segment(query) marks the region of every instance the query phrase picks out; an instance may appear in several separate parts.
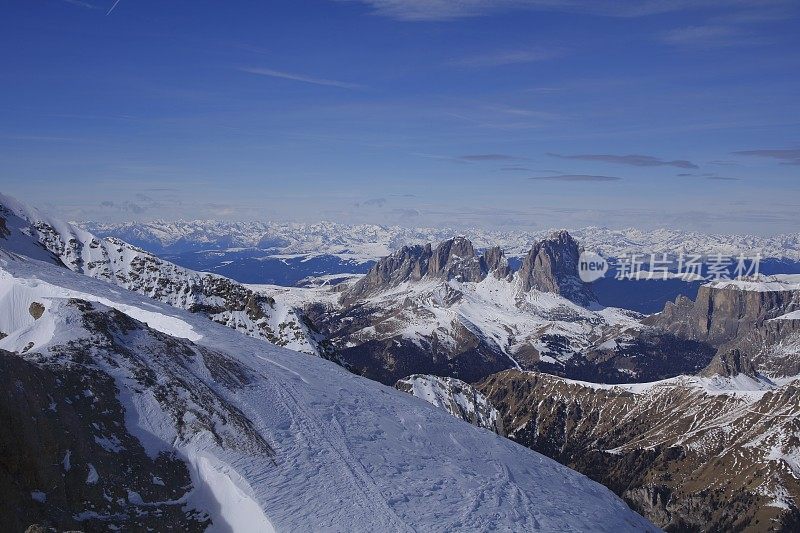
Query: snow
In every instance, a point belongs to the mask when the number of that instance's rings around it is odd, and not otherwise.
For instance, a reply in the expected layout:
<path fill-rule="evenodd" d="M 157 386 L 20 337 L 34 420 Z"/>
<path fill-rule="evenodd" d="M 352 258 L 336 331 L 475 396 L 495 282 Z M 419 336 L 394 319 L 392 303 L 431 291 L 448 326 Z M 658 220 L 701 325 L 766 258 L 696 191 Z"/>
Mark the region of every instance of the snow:
<path fill-rule="evenodd" d="M 377 260 L 407 245 L 442 241 L 457 235 L 464 235 L 480 249 L 498 245 L 511 257 L 522 257 L 529 251 L 532 244 L 551 234 L 553 229 L 531 232 L 516 230 L 496 231 L 479 228 L 413 228 L 367 224 L 351 225 L 323 222 L 309 224 L 270 222 L 229 222 L 205 220 L 174 221 L 160 221 L 112 224 L 91 222 L 82 223 L 83 227 L 101 236 L 114 236 L 128 241 L 146 244 L 154 251 L 184 243 L 207 249 L 219 247 L 231 250 L 260 248 L 286 257 L 333 255 L 358 261 Z M 707 255 L 719 254 L 735 256 L 742 254 L 752 256 L 759 252 L 763 258 L 800 260 L 800 232 L 766 237 L 747 235 L 708 234 L 669 229 L 646 231 L 636 228 L 615 229 L 587 227 L 569 230 L 571 234 L 586 248 L 607 257 L 618 257 L 628 254 L 677 254 L 682 251 Z"/>
<path fill-rule="evenodd" d="M 212 533 L 234 531 L 238 533 L 274 533 L 275 529 L 266 516 L 258 503 L 254 498 L 252 490 L 247 482 L 239 475 L 231 470 L 228 466 L 219 464 L 214 458 L 202 455 L 191 455 L 187 458 L 191 466 L 192 480 L 196 488 L 188 503 L 199 509 L 215 509 L 215 516 L 219 519 L 205 532 Z"/>
<path fill-rule="evenodd" d="M 96 484 L 99 479 L 99 476 L 93 464 L 87 463 L 88 472 L 86 480 L 86 484 L 91 485 Z"/>
<path fill-rule="evenodd" d="M 771 320 L 800 320 L 800 310 L 797 310 L 780 316 Z"/>
<path fill-rule="evenodd" d="M 440 531 L 466 529 L 485 530 L 591 530 L 601 531 L 656 530 L 607 489 L 547 458 L 489 432 L 475 428 L 420 400 L 350 373 L 328 361 L 279 348 L 214 323 L 204 317 L 154 302 L 109 284 L 38 261 L 8 258 L 0 259 L 0 295 L 15 295 L 19 311 L 31 300 L 44 301 L 53 327 L 50 340 L 37 351 L 85 334 L 63 298 L 79 297 L 147 319 L 167 334 L 195 332 L 192 341 L 246 367 L 253 381 L 242 388 L 230 389 L 220 382 L 206 381 L 215 395 L 232 405 L 251 421 L 253 429 L 275 449 L 274 458 L 220 443 L 206 430 L 178 439 L 174 425 L 157 400 L 131 386 L 121 375 L 117 377 L 129 431 L 152 453 L 159 448 L 175 449 L 191 463 L 196 486 L 194 497 L 204 499 L 215 522 L 244 527 L 243 519 L 253 520 L 264 530 L 290 531 L 307 530 Z M 9 314 L 0 330 L 11 324 L 36 334 L 49 326 L 44 319 L 15 321 Z M 130 346 L 144 362 L 154 356 L 142 335 L 140 344 Z M 100 479 L 94 467 L 89 464 L 88 484 Z"/>
<path fill-rule="evenodd" d="M 800 274 L 778 274 L 780 275 L 760 276 L 756 279 L 738 280 L 722 280 L 709 283 L 707 286 L 718 289 L 735 289 L 747 291 L 762 292 L 789 291 L 800 290 Z"/>

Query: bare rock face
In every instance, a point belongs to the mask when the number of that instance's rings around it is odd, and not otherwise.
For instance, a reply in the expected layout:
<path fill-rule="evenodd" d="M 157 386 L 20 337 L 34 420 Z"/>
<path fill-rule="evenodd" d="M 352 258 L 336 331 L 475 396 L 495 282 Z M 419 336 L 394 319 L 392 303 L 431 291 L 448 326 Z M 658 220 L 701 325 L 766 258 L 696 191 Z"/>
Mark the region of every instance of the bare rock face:
<path fill-rule="evenodd" d="M 114 379 L 93 366 L 81 364 L 62 365 L 43 360 L 37 356 L 25 357 L 0 350 L 0 423 L 5 430 L 0 431 L 0 512 L 5 531 L 25 531 L 30 525 L 39 525 L 30 531 L 99 531 L 113 528 L 132 531 L 161 530 L 166 523 L 181 531 L 204 531 L 212 522 L 204 510 L 192 509 L 181 501 L 193 488 L 187 465 L 174 454 L 162 453 L 155 458 L 150 457 L 137 439 L 125 430 L 125 411 L 116 396 Z"/>
<path fill-rule="evenodd" d="M 370 295 L 400 285 L 401 283 L 418 281 L 426 277 L 445 280 L 455 280 L 469 282 L 479 282 L 486 277 L 487 270 L 484 261 L 478 257 L 472 243 L 464 237 L 456 237 L 440 243 L 435 249 L 431 244 L 406 246 L 377 262 L 365 276 L 343 294 L 342 303 L 351 303 Z"/>
<path fill-rule="evenodd" d="M 716 375 L 726 377 L 732 377 L 741 374 L 754 378 L 758 376 L 755 366 L 748 356 L 737 349 L 726 352 L 721 352 L 716 355 L 712 361 L 700 374 L 707 377 Z"/>
<path fill-rule="evenodd" d="M 507 259 L 504 254 L 503 250 L 500 247 L 496 246 L 486 250 L 483 256 L 483 260 L 485 264 L 488 273 L 490 273 L 498 279 L 510 279 L 512 273 Z"/>
<path fill-rule="evenodd" d="M 701 341 L 717 348 L 722 357 L 728 357 L 728 352 L 736 352 L 752 361 L 758 371 L 775 376 L 790 376 L 800 374 L 800 318 L 790 318 L 790 313 L 800 309 L 800 290 L 758 290 L 758 286 L 739 286 L 733 283 L 719 283 L 702 286 L 695 301 L 682 296 L 673 303 L 668 303 L 661 313 L 648 318 L 645 322 L 663 329 L 681 338 Z"/>
<path fill-rule="evenodd" d="M 1 238 L 5 239 L 9 237 L 10 233 L 9 229 L 7 227 L 6 220 L 4 217 L 0 216 L 0 238 Z"/>
<path fill-rule="evenodd" d="M 581 305 L 587 305 L 597 300 L 588 284 L 582 282 L 578 275 L 578 266 L 580 251 L 577 243 L 567 231 L 562 230 L 535 244 L 524 259 L 519 274 L 522 290 L 526 292 L 532 289 L 561 295 Z"/>
<path fill-rule="evenodd" d="M 463 237 L 456 237 L 439 244 L 433 252 L 428 269 L 428 275 L 448 280 L 453 279 L 468 282 L 479 282 L 485 278 L 486 274 L 485 264 L 478 257 L 471 242 Z"/>

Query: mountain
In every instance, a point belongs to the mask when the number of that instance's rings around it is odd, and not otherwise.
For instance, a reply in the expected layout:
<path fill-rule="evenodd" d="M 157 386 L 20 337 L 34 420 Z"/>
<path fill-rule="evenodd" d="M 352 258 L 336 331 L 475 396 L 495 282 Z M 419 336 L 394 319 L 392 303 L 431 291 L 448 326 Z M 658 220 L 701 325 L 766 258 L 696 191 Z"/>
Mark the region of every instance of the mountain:
<path fill-rule="evenodd" d="M 530 243 L 544 239 L 553 232 L 553 228 L 535 231 L 438 228 L 409 228 L 368 224 L 350 225 L 327 222 L 311 223 L 242 222 L 200 221 L 164 221 L 117 223 L 84 222 L 80 225 L 97 235 L 119 238 L 155 253 L 177 253 L 202 250 L 240 248 L 254 248 L 272 251 L 276 254 L 324 254 L 344 256 L 361 260 L 377 260 L 406 246 L 446 240 L 455 235 L 464 235 L 480 249 L 500 246 L 511 257 L 522 258 L 530 249 Z M 766 258 L 800 260 L 800 233 L 770 236 L 708 234 L 670 229 L 643 230 L 638 228 L 616 229 L 588 227 L 571 229 L 569 233 L 588 249 L 609 257 L 620 257 L 627 254 L 674 254 L 683 250 L 690 253 L 735 255 L 759 252 Z"/>
<path fill-rule="evenodd" d="M 713 358 L 714 349 L 703 342 L 679 339 L 674 334 L 644 325 L 640 314 L 596 305 L 590 286 L 580 281 L 577 271 L 578 244 L 567 232 L 559 231 L 533 244 L 520 269 L 512 273 L 501 249 L 492 247 L 481 255 L 467 238 L 457 237 L 438 244 L 406 246 L 376 263 L 362 279 L 331 289 L 342 293 L 337 300 L 316 301 L 309 291 L 303 313 L 325 340 L 330 356 L 354 372 L 390 385 L 411 374 L 431 374 L 454 377 L 471 383 L 508 368 L 535 369 L 583 380 L 620 382 L 658 379 L 701 370 Z"/>
<path fill-rule="evenodd" d="M 0 432 L 0 510 L 5 528 L 22 531 L 32 523 L 63 529 L 161 530 L 168 523 L 182 530 L 252 531 L 367 530 L 377 531 L 534 530 L 653 531 L 657 530 L 604 487 L 559 464 L 485 430 L 474 427 L 417 398 L 354 375 L 325 360 L 277 347 L 209 320 L 205 314 L 185 311 L 53 263 L 36 260 L 5 250 L 10 235 L 0 236 L 0 384 L 0 419 L 10 431 Z"/>
<path fill-rule="evenodd" d="M 242 284 L 221 276 L 185 269 L 115 238 L 99 238 L 88 232 L 75 226 L 44 215 L 8 197 L 0 195 L 0 219 L 6 234 L 6 249 L 24 255 L 62 264 L 73 271 L 106 281 L 176 307 L 203 314 L 215 321 L 255 337 L 264 339 L 276 344 L 312 354 L 318 351 L 314 333 L 309 330 L 301 313 L 296 309 L 254 291 Z"/>
<path fill-rule="evenodd" d="M 662 312 L 649 318 L 647 322 L 683 338 L 707 343 L 715 347 L 720 354 L 734 351 L 743 353 L 751 359 L 758 371 L 773 377 L 786 377 L 800 374 L 800 275 L 776 275 L 742 280 L 712 282 L 701 287 L 695 300 L 680 297 L 673 303 L 668 304 Z"/>
<path fill-rule="evenodd" d="M 702 286 L 695 301 L 682 298 L 659 314 L 644 319 L 648 327 L 667 330 L 686 342 L 700 342 L 716 351 L 708 365 L 694 376 L 681 376 L 650 383 L 612 385 L 575 381 L 541 373 L 510 370 L 497 373 L 471 385 L 467 395 L 436 376 L 414 376 L 415 387 L 398 385 L 459 417 L 485 427 L 485 418 L 464 416 L 464 397 L 480 398 L 481 413 L 499 413 L 508 437 L 582 472 L 612 489 L 633 508 L 667 531 L 795 531 L 800 525 L 800 444 L 797 417 L 800 412 L 800 311 L 800 280 L 795 276 L 774 276 L 712 283 Z"/>
<path fill-rule="evenodd" d="M 667 531 L 796 531 L 800 524 L 800 442 L 798 438 L 797 415 L 800 410 L 800 382 L 796 377 L 779 383 L 739 374 L 728 377 L 680 377 L 654 383 L 612 386 L 577 382 L 544 374 L 511 370 L 491 376 L 476 387 L 500 413 L 511 439 L 566 464 L 611 488 L 636 510 Z"/>

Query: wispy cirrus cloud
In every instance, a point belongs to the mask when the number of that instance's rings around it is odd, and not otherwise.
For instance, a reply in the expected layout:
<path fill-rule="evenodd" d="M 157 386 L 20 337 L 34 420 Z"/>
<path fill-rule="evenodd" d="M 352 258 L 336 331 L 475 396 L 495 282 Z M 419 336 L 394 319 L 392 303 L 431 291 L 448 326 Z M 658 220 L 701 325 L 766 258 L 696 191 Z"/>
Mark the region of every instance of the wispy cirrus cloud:
<path fill-rule="evenodd" d="M 724 25 L 700 25 L 673 29 L 660 35 L 660 40 L 667 44 L 686 47 L 725 47 L 764 44 L 766 40 L 740 27 Z"/>
<path fill-rule="evenodd" d="M 733 154 L 738 155 L 752 156 L 776 159 L 782 164 L 787 165 L 800 165 L 800 148 L 794 149 L 762 149 L 739 151 L 733 152 Z"/>
<path fill-rule="evenodd" d="M 666 160 L 658 158 L 654 156 L 633 154 L 625 155 L 601 154 L 587 154 L 565 155 L 554 153 L 548 153 L 547 155 L 563 159 L 606 162 L 611 163 L 642 167 L 646 167 L 669 166 L 688 169 L 698 169 L 698 165 L 686 160 Z"/>
<path fill-rule="evenodd" d="M 642 17 L 673 12 L 721 8 L 731 9 L 732 2 L 747 9 L 748 3 L 742 0 L 653 0 L 572 0 L 336 0 L 360 3 L 370 7 L 373 13 L 383 16 L 406 21 L 442 21 L 495 14 L 515 10 L 550 11 L 624 18 Z"/>
<path fill-rule="evenodd" d="M 293 73 L 266 68 L 258 67 L 239 67 L 238 70 L 244 72 L 257 75 L 294 81 L 323 86 L 328 86 L 349 89 L 361 89 L 365 86 L 358 84 L 329 79 L 313 77 L 302 74 Z"/>
<path fill-rule="evenodd" d="M 575 174 L 560 174 L 560 175 L 533 177 L 527 179 L 534 180 L 565 181 L 566 182 L 609 182 L 622 180 L 622 178 L 614 176 L 595 175 Z"/>
<path fill-rule="evenodd" d="M 88 9 L 99 9 L 99 7 L 95 5 L 85 1 L 81 0 L 62 0 L 62 1 L 71 5 Z"/>
<path fill-rule="evenodd" d="M 488 53 L 484 53 L 465 57 L 451 61 L 449 64 L 454 66 L 476 68 L 485 68 L 528 63 L 547 60 L 560 56 L 561 52 L 556 50 L 550 50 L 539 48 L 508 50 Z"/>

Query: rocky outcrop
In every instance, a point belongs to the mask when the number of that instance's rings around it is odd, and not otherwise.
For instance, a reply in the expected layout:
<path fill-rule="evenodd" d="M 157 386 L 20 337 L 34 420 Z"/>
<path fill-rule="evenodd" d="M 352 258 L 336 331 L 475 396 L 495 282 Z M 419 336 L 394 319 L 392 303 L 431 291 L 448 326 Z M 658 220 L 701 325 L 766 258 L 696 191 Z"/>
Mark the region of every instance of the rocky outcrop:
<path fill-rule="evenodd" d="M 163 453 L 154 458 L 150 457 L 137 439 L 125 430 L 125 410 L 117 399 L 114 379 L 91 365 L 75 364 L 62 365 L 38 361 L 0 350 L 0 423 L 5 430 L 0 431 L 0 517 L 5 531 L 25 531 L 28 526 L 38 523 L 44 531 L 67 530 L 96 531 L 115 529 L 130 530 L 161 530 L 166 523 L 182 531 L 204 531 L 210 523 L 208 515 L 187 505 L 183 500 L 193 489 L 188 466 L 174 454 Z"/>
<path fill-rule="evenodd" d="M 799 521 L 800 483 L 796 477 L 800 447 L 797 439 L 796 414 L 800 408 L 800 390 L 796 381 L 770 390 L 767 383 L 751 380 L 750 394 L 735 389 L 742 380 L 730 381 L 717 377 L 710 392 L 704 379 L 683 377 L 647 386 L 591 386 L 543 374 L 510 370 L 489 377 L 475 387 L 499 410 L 511 439 L 551 457 L 610 487 L 634 509 L 667 531 L 796 531 Z"/>
<path fill-rule="evenodd" d="M 507 259 L 503 251 L 500 247 L 496 246 L 486 250 L 483 256 L 483 260 L 486 266 L 487 271 L 496 278 L 509 280 L 511 278 L 512 272 Z"/>
<path fill-rule="evenodd" d="M 343 302 L 353 302 L 370 295 L 397 286 L 402 283 L 419 281 L 426 277 L 433 279 L 479 282 L 485 278 L 487 272 L 485 262 L 478 257 L 472 243 L 464 237 L 457 237 L 442 242 L 433 249 L 432 244 L 409 246 L 405 246 L 393 254 L 378 261 L 363 278 L 342 295 Z"/>
<path fill-rule="evenodd" d="M 717 282 L 700 287 L 697 297 L 694 301 L 682 296 L 673 303 L 668 303 L 661 313 L 648 318 L 645 322 L 682 338 L 700 341 L 715 347 L 723 357 L 733 350 L 752 361 L 758 371 L 775 376 L 792 376 L 800 373 L 800 317 L 792 314 L 800 308 L 800 289 L 796 289 L 793 284 L 782 282 L 780 276 L 771 280 L 740 282 Z"/>
<path fill-rule="evenodd" d="M 597 300 L 588 284 L 582 282 L 578 275 L 578 266 L 580 251 L 577 243 L 568 232 L 562 230 L 535 244 L 530 251 L 524 258 L 518 274 L 522 290 L 526 292 L 532 289 L 561 295 L 581 305 L 587 305 Z"/>
<path fill-rule="evenodd" d="M 741 374 L 754 378 L 758 377 L 755 366 L 748 356 L 737 349 L 725 352 L 719 352 L 712 361 L 699 375 L 707 377 L 717 376 L 728 377 L 732 377 Z"/>
<path fill-rule="evenodd" d="M 413 395 L 447 411 L 452 415 L 471 424 L 494 432 L 502 436 L 505 434 L 499 413 L 491 404 L 486 397 L 469 384 L 454 378 L 425 375 L 412 375 L 397 382 L 395 388 Z"/>
<path fill-rule="evenodd" d="M 456 237 L 439 244 L 433 251 L 427 272 L 429 276 L 449 280 L 453 279 L 466 282 L 479 282 L 486 277 L 486 265 L 479 259 L 471 242 L 463 237 Z"/>

